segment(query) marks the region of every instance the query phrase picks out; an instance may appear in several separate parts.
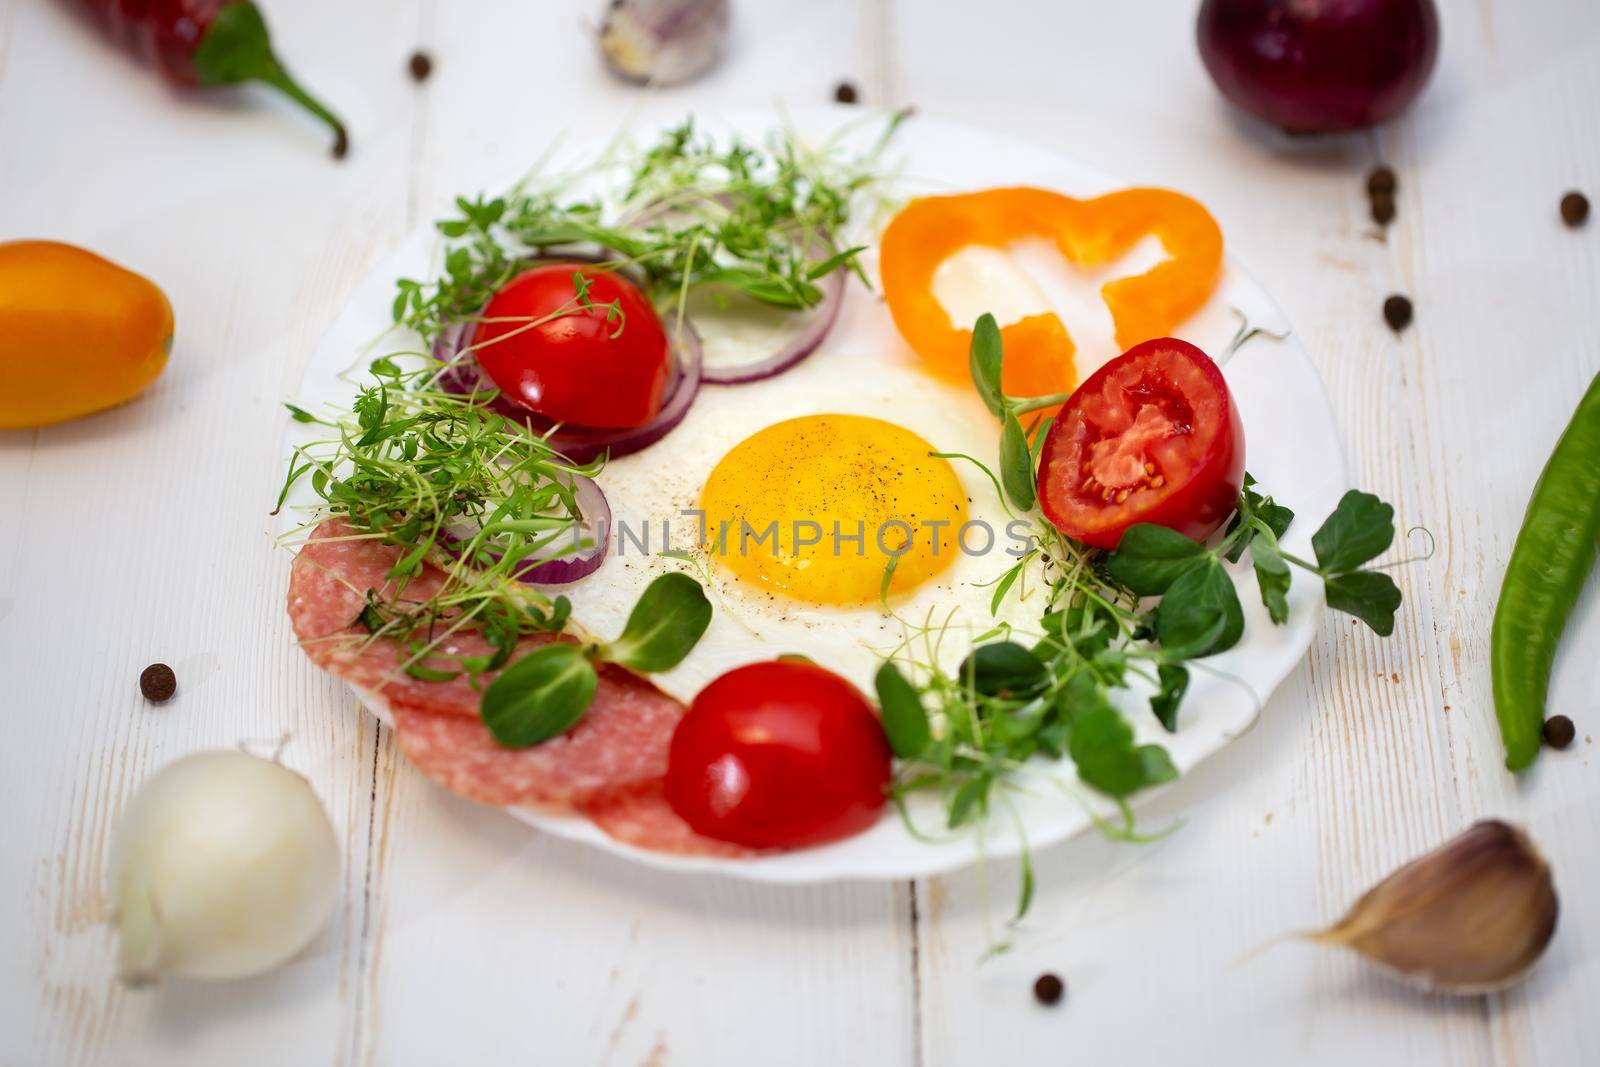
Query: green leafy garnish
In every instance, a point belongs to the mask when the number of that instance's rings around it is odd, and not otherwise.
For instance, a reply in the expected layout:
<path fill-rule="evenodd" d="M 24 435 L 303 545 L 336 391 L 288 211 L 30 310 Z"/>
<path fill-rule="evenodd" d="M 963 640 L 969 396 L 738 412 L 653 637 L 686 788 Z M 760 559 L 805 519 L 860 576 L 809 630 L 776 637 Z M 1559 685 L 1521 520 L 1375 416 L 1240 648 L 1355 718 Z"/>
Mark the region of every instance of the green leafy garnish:
<path fill-rule="evenodd" d="M 1007 411 L 1003 416 L 1000 448 L 1001 478 L 1008 497 L 1019 510 L 1028 511 L 1034 506 L 1036 495 L 1034 475 L 1034 461 L 1027 437 L 1017 417 L 1013 412 Z"/>
<path fill-rule="evenodd" d="M 1151 710 L 1169 734 L 1176 731 L 1178 709 L 1188 688 L 1190 677 L 1187 668 L 1177 663 L 1161 663 L 1158 668 L 1159 691 L 1150 697 Z"/>
<path fill-rule="evenodd" d="M 1351 489 L 1341 499 L 1337 508 L 1312 536 L 1312 544 L 1319 568 L 1325 575 L 1351 572 L 1388 549 L 1394 540 L 1393 507 L 1371 494 Z"/>
<path fill-rule="evenodd" d="M 712 606 L 700 584 L 686 573 L 672 572 L 654 579 L 637 601 L 620 636 L 600 651 L 601 658 L 637 671 L 650 673 L 668 670 L 680 663 L 703 635 L 711 620 Z"/>
<path fill-rule="evenodd" d="M 970 373 L 976 390 L 991 414 L 999 416 L 1005 411 L 1001 391 L 1002 341 L 998 325 L 993 315 L 986 313 L 975 322 L 969 354 Z"/>
<path fill-rule="evenodd" d="M 917 691 L 893 663 L 885 661 L 876 673 L 875 686 L 881 709 L 883 727 L 892 751 L 900 759 L 911 759 L 923 754 L 932 740 L 926 712 Z"/>
<path fill-rule="evenodd" d="M 1168 589 L 1156 610 L 1155 633 L 1158 643 L 1169 656 L 1184 658 L 1198 658 L 1222 652 L 1236 645 L 1243 633 L 1244 621 L 1242 609 L 1232 581 L 1220 562 L 1214 558 L 1207 558 L 1203 563 L 1183 573 Z"/>
<path fill-rule="evenodd" d="M 482 697 L 481 712 L 485 725 L 500 744 L 512 748 L 527 748 L 568 731 L 583 715 L 595 695 L 598 680 L 595 668 L 578 645 L 558 641 L 537 649 L 520 658 L 491 682 Z"/>
<path fill-rule="evenodd" d="M 650 298 L 672 320 L 684 312 L 689 295 L 703 288 L 721 300 L 732 295 L 777 308 L 804 309 L 815 306 L 824 294 L 816 282 L 836 270 L 850 270 L 866 281 L 856 260 L 866 246 L 841 246 L 837 239 L 851 217 L 855 200 L 879 180 L 874 164 L 882 146 L 903 116 L 894 116 L 877 148 L 848 159 L 831 144 L 812 150 L 782 132 L 757 145 L 736 138 L 719 141 L 700 134 L 688 120 L 642 151 L 616 152 L 589 170 L 611 176 L 622 193 L 601 198 L 569 195 L 561 179 L 517 187 L 503 197 L 458 198 L 456 215 L 435 224 L 450 244 L 442 274 L 430 281 L 403 278 L 397 285 L 392 317 L 431 340 L 446 326 L 474 315 L 494 292 L 536 258 L 603 248 L 611 258 L 595 269 L 627 269 L 641 280 Z"/>
<path fill-rule="evenodd" d="M 1276 537 L 1270 529 L 1257 531 L 1251 545 L 1252 562 L 1262 600 L 1273 623 L 1281 625 L 1287 621 L 1289 612 L 1287 594 L 1291 584 L 1292 576 L 1287 562 L 1279 549 Z"/>
<path fill-rule="evenodd" d="M 1127 529 L 1117 550 L 1107 559 L 1107 572 L 1112 579 L 1140 596 L 1158 596 L 1164 594 L 1178 578 L 1204 564 L 1211 557 L 1205 546 L 1168 528 L 1151 524 L 1136 524 Z"/>
<path fill-rule="evenodd" d="M 1387 574 L 1373 571 L 1357 571 L 1349 573 L 1331 576 L 1324 581 L 1328 607 L 1354 615 L 1381 636 L 1388 636 L 1393 632 L 1395 614 L 1401 604 L 1402 594 L 1394 582 Z"/>
<path fill-rule="evenodd" d="M 1119 798 L 1128 796 L 1146 787 L 1175 779 L 1178 774 L 1165 750 L 1156 745 L 1136 745 L 1132 729 L 1122 716 L 1105 698 L 1103 691 L 1095 690 L 1093 701 L 1073 715 L 1069 753 L 1082 780 L 1107 795 Z"/>
<path fill-rule="evenodd" d="M 1229 562 L 1237 562 L 1250 545 L 1255 534 L 1264 526 L 1276 538 L 1283 538 L 1295 517 L 1293 511 L 1257 491 L 1257 482 L 1247 471 L 1244 476 L 1243 487 L 1235 513 L 1227 528 L 1227 539 L 1233 543 L 1225 555 Z M 1241 531 L 1240 527 L 1249 527 Z"/>

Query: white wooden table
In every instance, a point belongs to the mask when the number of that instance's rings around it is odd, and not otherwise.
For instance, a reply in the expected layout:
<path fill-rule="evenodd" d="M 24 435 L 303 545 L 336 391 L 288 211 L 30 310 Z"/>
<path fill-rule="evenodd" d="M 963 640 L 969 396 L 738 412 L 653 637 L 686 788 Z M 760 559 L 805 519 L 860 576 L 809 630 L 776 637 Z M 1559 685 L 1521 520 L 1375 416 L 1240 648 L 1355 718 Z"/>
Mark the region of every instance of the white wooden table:
<path fill-rule="evenodd" d="M 0 238 L 47 237 L 83 243 L 159 281 L 175 303 L 179 337 L 169 371 L 141 401 L 102 416 L 42 431 L 0 434 L 0 750 L 6 829 L 0 860 L 0 1064 L 292 1064 L 1151 1063 L 1600 1064 L 1600 785 L 1591 735 L 1600 731 L 1600 597 L 1592 587 L 1560 660 L 1553 702 L 1579 722 L 1579 742 L 1515 783 L 1503 769 L 1488 691 L 1487 637 L 1495 592 L 1534 476 L 1600 359 L 1600 225 L 1564 230 L 1555 204 L 1568 187 L 1600 195 L 1600 8 L 1590 0 L 1445 0 L 1442 64 L 1416 112 L 1376 134 L 1295 144 L 1235 118 L 1211 89 L 1193 47 L 1194 0 L 1001 0 L 981 5 L 888 0 L 743 1 L 728 61 L 702 83 L 649 96 L 606 77 L 591 47 L 592 5 L 543 0 L 273 0 L 265 6 L 290 66 L 348 116 L 355 150 L 342 166 L 327 160 L 323 131 L 262 91 L 180 97 L 47 0 L 0 0 Z M 867 105 L 907 105 L 1033 139 L 1137 181 L 1184 188 L 1215 210 L 1235 255 L 1282 301 L 1329 387 L 1356 482 L 1398 504 L 1402 524 L 1432 530 L 1438 552 L 1398 573 L 1407 601 L 1390 641 L 1334 618 L 1253 731 L 1153 804 L 1149 820 L 1184 819 L 1180 832 L 1143 848 L 1084 837 L 1038 857 L 1039 897 L 1011 952 L 987 962 L 982 882 L 975 872 L 906 884 L 781 889 L 655 872 L 546 837 L 443 793 L 406 767 L 388 736 L 292 645 L 282 606 L 288 559 L 266 543 L 283 411 L 311 346 L 362 274 L 455 194 L 538 154 L 557 131 L 607 131 L 637 108 L 675 112 L 827 100 L 839 78 L 855 80 Z M 109 832 L 135 783 L 177 755 L 290 732 L 287 762 L 308 773 L 344 836 L 346 890 L 334 923 L 307 955 L 279 972 L 244 983 L 125 992 L 110 979 L 102 869 Z M 1551 952 L 1526 986 L 1501 996 L 1453 1002 L 1413 995 L 1341 956 L 1292 942 L 1240 961 L 1272 936 L 1326 921 L 1391 867 L 1488 814 L 1525 822 L 1551 857 L 1566 908 Z M 1378 159 L 1400 172 L 1399 218 L 1383 241 L 1367 219 L 1362 175 Z M 165 708 L 144 705 L 134 680 L 154 660 L 175 665 L 181 694 Z M 1394 290 L 1414 298 L 1417 322 L 1397 340 L 1378 313 Z M 1029 986 L 1046 969 L 1069 982 L 1062 1006 L 1037 1007 Z M 416 87 L 404 67 L 419 43 L 436 57 L 433 80 Z M 997 864 L 988 887 L 1003 918 L 1016 876 Z"/>

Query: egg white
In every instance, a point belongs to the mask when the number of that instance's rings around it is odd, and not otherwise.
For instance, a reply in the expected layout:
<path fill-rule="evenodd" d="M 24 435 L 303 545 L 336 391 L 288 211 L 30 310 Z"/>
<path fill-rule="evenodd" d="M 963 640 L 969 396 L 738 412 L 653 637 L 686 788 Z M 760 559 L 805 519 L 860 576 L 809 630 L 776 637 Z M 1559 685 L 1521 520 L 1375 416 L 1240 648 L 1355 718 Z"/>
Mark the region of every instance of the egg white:
<path fill-rule="evenodd" d="M 998 448 L 998 424 L 971 389 L 932 378 L 903 346 L 877 296 L 853 281 L 839 322 L 822 347 L 802 363 L 773 379 L 736 386 L 703 386 L 682 425 L 644 451 L 611 461 L 597 479 L 614 511 L 609 553 L 598 571 L 564 590 L 573 602 L 574 621 L 602 639 L 619 634 L 631 609 L 650 580 L 670 570 L 684 570 L 705 582 L 715 610 L 708 631 L 680 666 L 651 677 L 662 690 L 687 703 L 709 681 L 734 667 L 787 654 L 801 654 L 843 676 L 869 694 L 883 655 L 914 639 L 913 657 L 953 670 L 971 645 L 971 638 L 997 624 L 990 610 L 994 583 L 1026 547 L 989 477 L 971 462 L 949 461 L 966 492 L 971 555 L 954 546 L 953 562 L 921 586 L 891 598 L 892 616 L 876 604 L 856 607 L 805 603 L 733 576 L 699 547 L 699 498 L 706 479 L 723 456 L 746 438 L 775 423 L 810 414 L 861 414 L 896 424 L 921 436 L 937 451 L 967 453 L 993 468 Z M 935 646 L 922 631 L 929 622 L 948 636 Z M 1019 607 L 1014 592 L 999 616 L 1008 619 Z M 1026 606 L 1038 611 L 1036 590 Z M 690 553 L 690 561 L 661 552 Z"/>

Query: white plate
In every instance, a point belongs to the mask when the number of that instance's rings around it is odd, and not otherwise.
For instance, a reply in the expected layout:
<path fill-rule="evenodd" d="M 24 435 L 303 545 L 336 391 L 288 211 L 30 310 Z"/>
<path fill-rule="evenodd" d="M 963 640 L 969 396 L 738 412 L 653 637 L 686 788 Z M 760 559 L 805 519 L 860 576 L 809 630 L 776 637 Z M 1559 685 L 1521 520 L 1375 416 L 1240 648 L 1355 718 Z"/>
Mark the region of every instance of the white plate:
<path fill-rule="evenodd" d="M 916 839 L 892 812 L 866 833 L 832 845 L 748 860 L 670 856 L 618 844 L 583 817 L 512 808 L 510 812 L 531 826 L 663 868 L 715 872 L 754 880 L 785 883 L 916 878 L 992 858 L 1016 855 L 1022 846 L 1018 823 L 1034 851 L 1062 841 L 1092 825 L 1091 812 L 1109 808 L 1077 783 L 1070 763 L 1044 764 L 1011 797 L 1016 820 L 1000 805 L 981 834 L 973 830 L 935 844 Z M 1259 337 L 1240 348 L 1223 369 L 1243 417 L 1250 470 L 1268 490 L 1300 516 L 1283 543 L 1290 552 L 1308 557 L 1311 530 L 1331 511 L 1346 486 L 1340 444 L 1324 390 L 1298 341 Z M 1248 566 L 1233 573 L 1248 620 L 1245 638 L 1235 649 L 1204 661 L 1195 669 L 1176 735 L 1163 732 L 1140 696 L 1124 705 L 1141 741 L 1161 743 L 1185 773 L 1250 727 L 1267 698 L 1307 651 L 1324 609 L 1320 585 L 1300 575 L 1290 591 L 1290 621 L 1275 628 L 1264 612 Z M 919 116 L 902 127 L 887 158 L 899 163 L 900 184 L 905 193 L 953 191 L 998 185 L 1035 184 L 1078 196 L 1096 195 L 1124 185 L 1082 164 L 1022 142 Z M 429 277 L 437 262 L 438 242 L 431 226 L 424 226 L 361 283 L 312 356 L 297 403 L 347 406 L 355 388 L 342 373 L 409 342 L 368 349 L 387 328 L 395 278 Z M 1264 290 L 1231 262 L 1211 303 L 1175 332 L 1213 354 L 1224 352 L 1237 324 L 1236 307 L 1256 324 L 1281 333 L 1287 328 L 1281 312 Z M 787 115 L 751 114 L 699 124 L 756 138 L 781 120 L 805 137 L 822 138 L 853 119 L 855 138 L 868 136 L 858 111 L 822 109 Z M 840 329 L 876 331 L 885 353 L 904 349 L 878 297 L 857 286 L 849 298 Z M 1076 302 L 1061 305 L 1087 363 L 1108 358 L 1109 315 Z M 938 800 L 925 796 L 911 808 L 918 827 L 942 828 Z M 303 439 L 304 428 L 292 424 L 284 450 Z M 381 700 L 363 692 L 363 702 L 386 719 Z M 1023 248 L 1018 258 L 1032 270 L 1038 257 Z M 293 508 L 285 508 L 281 530 L 294 528 Z M 310 502 L 304 492 L 291 496 L 291 505 Z M 1087 289 L 1093 278 L 1079 278 L 1078 297 Z M 1047 276 L 1040 287 L 1057 297 Z M 828 358 L 827 344 L 812 359 Z"/>

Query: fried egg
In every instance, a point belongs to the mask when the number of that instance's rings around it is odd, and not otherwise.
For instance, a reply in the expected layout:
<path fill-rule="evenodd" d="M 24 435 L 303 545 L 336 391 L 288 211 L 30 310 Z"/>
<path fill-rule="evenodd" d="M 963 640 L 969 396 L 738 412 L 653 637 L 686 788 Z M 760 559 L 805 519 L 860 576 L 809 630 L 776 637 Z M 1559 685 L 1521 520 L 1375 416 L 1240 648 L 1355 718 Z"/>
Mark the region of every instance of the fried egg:
<path fill-rule="evenodd" d="M 994 468 L 999 426 L 972 391 L 930 377 L 899 340 L 874 297 L 857 288 L 823 347 L 799 365 L 771 379 L 740 386 L 703 386 L 683 423 L 651 448 L 611 461 L 597 478 L 614 512 L 607 557 L 596 573 L 561 590 L 572 599 L 574 621 L 603 640 L 618 634 L 648 582 L 670 570 L 687 571 L 703 582 L 715 610 L 707 633 L 678 667 L 651 677 L 665 692 L 687 703 L 710 681 L 735 666 L 799 654 L 843 676 L 870 695 L 882 657 L 906 645 L 912 658 L 954 670 L 975 636 L 1020 612 L 1015 589 L 996 618 L 989 610 L 995 584 L 1028 548 L 1026 525 L 1007 510 L 992 479 L 972 459 Z"/>

